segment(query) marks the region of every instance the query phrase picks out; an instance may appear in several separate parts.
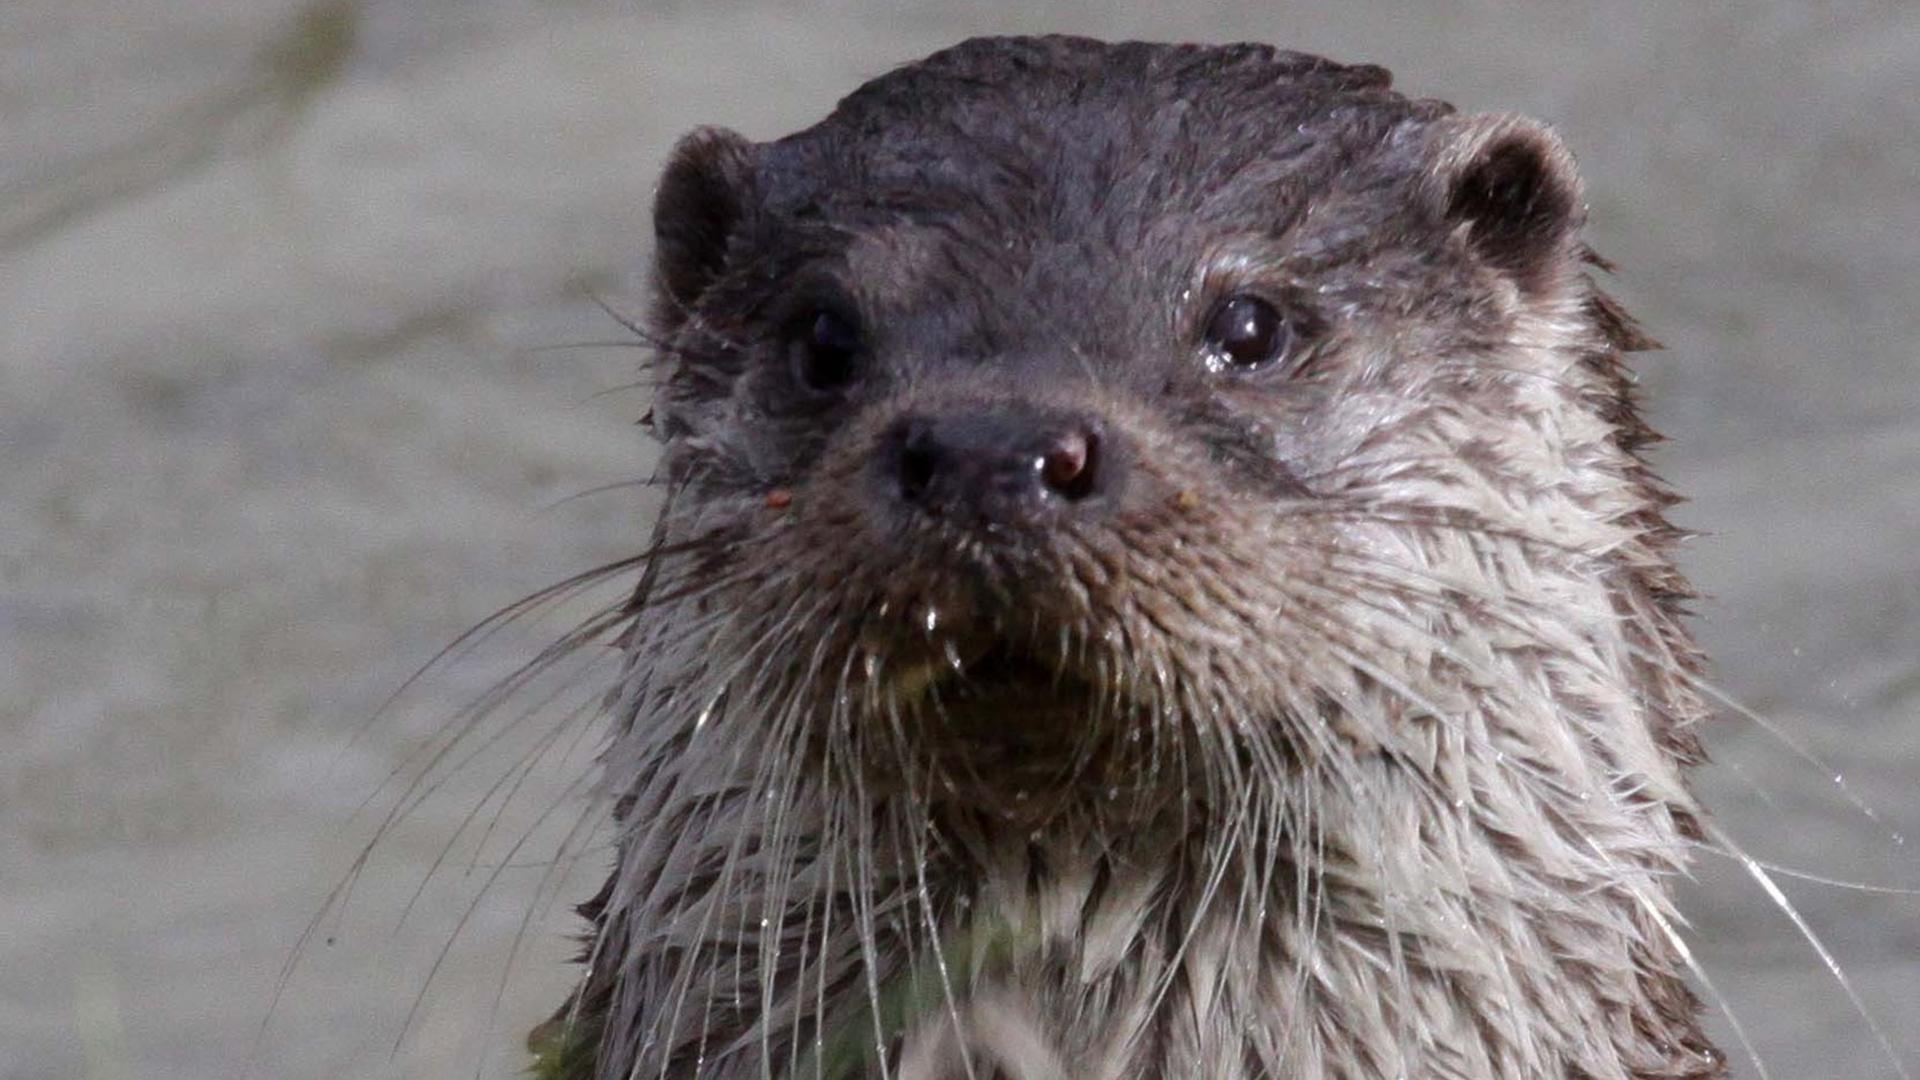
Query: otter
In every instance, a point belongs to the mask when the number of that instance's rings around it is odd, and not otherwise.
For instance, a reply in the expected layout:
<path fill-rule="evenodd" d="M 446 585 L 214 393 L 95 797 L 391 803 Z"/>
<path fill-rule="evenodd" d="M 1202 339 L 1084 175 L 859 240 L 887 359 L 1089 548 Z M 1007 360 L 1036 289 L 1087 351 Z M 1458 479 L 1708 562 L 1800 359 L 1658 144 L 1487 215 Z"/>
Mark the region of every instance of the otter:
<path fill-rule="evenodd" d="M 1250 1078 L 1255 1077 L 1710 1077 L 1727 1069 L 1703 1028 L 1668 888 L 1706 826 L 1687 782 L 1704 716 L 1667 489 L 1650 470 L 1626 354 L 1653 344 L 1594 281 L 1608 266 L 1582 241 L 1583 188 L 1568 150 L 1543 124 L 1400 95 L 1386 71 L 1258 45 L 1163 45 L 1049 37 L 970 40 L 867 82 L 815 126 L 769 143 L 703 128 L 678 143 L 655 193 L 655 299 L 643 328 L 663 371 L 652 414 L 667 495 L 617 639 L 624 653 L 603 777 L 617 829 L 617 866 L 589 904 L 583 983 L 536 1038 L 548 1077 Z"/>

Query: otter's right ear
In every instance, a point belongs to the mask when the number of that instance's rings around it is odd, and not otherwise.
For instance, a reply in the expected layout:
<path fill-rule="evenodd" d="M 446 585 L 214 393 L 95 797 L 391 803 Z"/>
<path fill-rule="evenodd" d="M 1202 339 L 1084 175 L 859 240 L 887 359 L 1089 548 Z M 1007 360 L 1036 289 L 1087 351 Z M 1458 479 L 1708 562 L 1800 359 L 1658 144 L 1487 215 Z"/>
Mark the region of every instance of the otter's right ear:
<path fill-rule="evenodd" d="M 704 127 L 683 136 L 676 145 L 658 185 L 654 201 L 656 317 L 667 329 L 678 325 L 693 304 L 724 269 L 729 241 L 742 221 L 751 200 L 753 144 L 743 136 L 726 128 Z"/>

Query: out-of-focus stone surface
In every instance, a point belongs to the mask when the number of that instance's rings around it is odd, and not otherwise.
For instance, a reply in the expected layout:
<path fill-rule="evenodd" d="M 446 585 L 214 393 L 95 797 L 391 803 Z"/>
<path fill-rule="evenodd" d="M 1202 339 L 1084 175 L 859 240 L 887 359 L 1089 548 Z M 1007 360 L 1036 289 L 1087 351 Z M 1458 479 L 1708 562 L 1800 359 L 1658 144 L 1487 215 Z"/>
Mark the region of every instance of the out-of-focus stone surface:
<path fill-rule="evenodd" d="M 270 1004 L 295 940 L 467 700 L 538 646 L 540 627 L 491 639 L 367 722 L 413 670 L 479 618 L 540 586 L 636 549 L 646 537 L 646 489 L 564 496 L 648 473 L 635 351 L 540 347 L 621 336 L 589 294 L 633 301 L 653 175 L 677 132 L 714 121 L 766 138 L 808 122 L 864 77 L 973 32 L 1064 30 L 1114 37 L 1257 39 L 1390 65 L 1410 91 L 1547 117 L 1583 158 L 1598 245 L 1624 267 L 1617 288 L 1670 348 L 1642 362 L 1686 524 L 1710 532 L 1690 553 L 1720 682 L 1826 765 L 1814 765 L 1744 720 L 1717 723 L 1705 786 L 1729 832 L 1761 857 L 1844 880 L 1920 886 L 1920 815 L 1920 173 L 1920 10 L 1906 4 L 1800 5 L 1303 6 L 1061 7 L 1039 15 L 1018 4 L 664 5 L 653 11 L 585 1 L 11 0 L 0 13 L 0 747 L 0 1077 L 120 1077 L 288 1077 L 517 1075 L 520 1038 L 565 992 L 567 913 L 605 860 L 590 846 L 564 875 L 543 868 L 578 810 L 593 734 L 552 706 L 518 722 L 406 815 Z M 1740 868 L 1706 854 L 1686 901 L 1701 962 L 1775 1077 L 1894 1075 L 1871 1030 L 1794 926 Z M 1782 879 L 1912 1071 L 1919 1071 L 1920 900 Z M 415 904 L 408 899 L 477 802 L 490 795 Z M 1883 817 L 1876 825 L 1837 794 L 1835 772 Z M 506 770 L 544 746 L 547 764 L 521 780 Z"/>

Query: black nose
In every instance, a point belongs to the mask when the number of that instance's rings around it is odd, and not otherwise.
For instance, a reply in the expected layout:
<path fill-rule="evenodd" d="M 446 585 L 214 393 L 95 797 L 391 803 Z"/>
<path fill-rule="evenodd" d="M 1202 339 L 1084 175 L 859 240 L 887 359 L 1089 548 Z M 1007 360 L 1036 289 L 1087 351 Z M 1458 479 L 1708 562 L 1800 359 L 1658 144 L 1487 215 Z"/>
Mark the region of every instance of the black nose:
<path fill-rule="evenodd" d="M 898 502 L 924 513 L 965 525 L 1025 524 L 1111 493 L 1118 474 L 1102 425 L 1089 416 L 1016 406 L 984 408 L 935 416 L 910 416 L 896 423 L 882 440 L 879 455 L 882 479 Z"/>

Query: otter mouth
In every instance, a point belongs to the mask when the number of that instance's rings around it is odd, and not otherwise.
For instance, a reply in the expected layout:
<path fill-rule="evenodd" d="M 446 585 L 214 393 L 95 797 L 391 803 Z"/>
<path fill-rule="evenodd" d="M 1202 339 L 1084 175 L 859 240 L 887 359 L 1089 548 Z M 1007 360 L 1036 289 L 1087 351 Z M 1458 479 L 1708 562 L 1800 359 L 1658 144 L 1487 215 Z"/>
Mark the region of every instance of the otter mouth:
<path fill-rule="evenodd" d="M 1014 650 L 1002 642 L 991 646 L 974 660 L 961 666 L 944 682 L 955 702 L 991 703 L 1005 700 L 1035 697 L 1058 697 L 1068 684 L 1080 682 L 1055 665 L 1032 655 Z"/>
<path fill-rule="evenodd" d="M 1093 686 L 1080 672 L 1004 640 L 989 638 L 962 645 L 946 644 L 942 656 L 898 677 L 893 690 L 904 699 L 924 705 L 929 712 L 943 719 L 949 728 L 974 737 L 1045 739 L 1071 733 L 1077 725 L 1061 722 L 1087 716 L 1094 700 Z"/>

